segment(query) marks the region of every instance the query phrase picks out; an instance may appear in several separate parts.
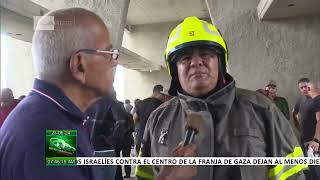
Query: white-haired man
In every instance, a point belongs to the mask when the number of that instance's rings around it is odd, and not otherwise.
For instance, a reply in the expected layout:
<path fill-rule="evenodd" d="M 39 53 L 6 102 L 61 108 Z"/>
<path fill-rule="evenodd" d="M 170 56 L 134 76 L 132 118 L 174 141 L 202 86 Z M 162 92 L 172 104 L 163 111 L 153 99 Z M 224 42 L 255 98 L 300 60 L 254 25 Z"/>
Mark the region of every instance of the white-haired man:
<path fill-rule="evenodd" d="M 7 180 L 37 180 L 66 179 L 87 180 L 96 179 L 96 172 L 91 166 L 57 167 L 46 167 L 45 162 L 45 154 L 46 130 L 77 130 L 77 156 L 93 156 L 93 149 L 86 130 L 82 124 L 84 119 L 84 112 L 90 105 L 103 96 L 108 94 L 112 85 L 114 77 L 114 71 L 118 63 L 117 58 L 119 53 L 117 50 L 113 50 L 108 30 L 103 21 L 95 14 L 89 11 L 79 8 L 73 8 L 54 11 L 49 13 L 40 19 L 33 37 L 32 44 L 32 48 L 34 64 L 37 74 L 32 90 L 28 96 L 21 103 L 8 117 L 0 131 L 0 179 Z M 50 30 L 41 29 L 41 25 L 43 25 L 47 19 L 54 18 L 54 28 Z"/>

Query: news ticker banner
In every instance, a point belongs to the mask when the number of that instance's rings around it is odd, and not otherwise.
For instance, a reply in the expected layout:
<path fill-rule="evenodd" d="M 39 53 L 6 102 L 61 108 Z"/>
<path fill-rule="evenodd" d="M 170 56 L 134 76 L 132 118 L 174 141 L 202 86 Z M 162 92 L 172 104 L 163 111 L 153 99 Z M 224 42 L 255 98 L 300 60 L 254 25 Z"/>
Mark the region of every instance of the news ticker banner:
<path fill-rule="evenodd" d="M 77 153 L 77 130 L 46 130 L 46 135 L 45 160 L 47 166 L 65 166 L 88 165 L 299 165 L 320 165 L 320 158 L 304 158 L 306 157 L 298 158 L 270 157 L 182 157 L 148 157 L 144 158 L 130 157 L 76 157 Z"/>
<path fill-rule="evenodd" d="M 101 166 L 116 165 L 266 165 L 270 166 L 279 165 L 320 165 L 320 158 L 295 158 L 269 157 L 265 158 L 259 157 L 206 157 L 183 157 L 185 158 L 177 157 L 150 157 L 146 158 L 130 157 L 76 157 L 76 160 L 72 160 L 72 162 L 68 162 L 68 159 L 55 159 L 48 165 L 51 166 L 90 165 L 97 165 Z"/>
<path fill-rule="evenodd" d="M 276 165 L 320 165 L 320 158 L 308 158 L 304 157 L 298 158 L 273 157 L 182 157 L 148 157 L 144 158 L 136 157 L 77 157 L 77 165 L 271 165 L 269 166 Z"/>

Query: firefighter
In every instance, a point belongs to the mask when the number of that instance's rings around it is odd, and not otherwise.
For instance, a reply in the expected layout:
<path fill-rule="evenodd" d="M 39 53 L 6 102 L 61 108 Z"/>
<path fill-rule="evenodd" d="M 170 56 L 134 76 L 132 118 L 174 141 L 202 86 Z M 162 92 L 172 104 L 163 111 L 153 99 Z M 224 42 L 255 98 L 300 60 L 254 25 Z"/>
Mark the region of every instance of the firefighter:
<path fill-rule="evenodd" d="M 199 122 L 202 128 L 195 137 L 193 144 L 197 146 L 198 157 L 303 157 L 303 153 L 298 141 L 286 118 L 270 100 L 259 93 L 235 87 L 235 81 L 232 76 L 228 74 L 228 55 L 227 46 L 221 34 L 215 26 L 196 17 L 186 17 L 184 21 L 175 27 L 169 36 L 165 53 L 166 66 L 172 78 L 169 92 L 174 98 L 164 103 L 156 110 L 149 117 L 143 139 L 140 155 L 144 157 L 168 157 L 172 151 L 183 139 L 185 135 L 185 127 L 189 112 L 196 112 L 201 114 L 202 118 Z M 307 169 L 307 165 L 247 166 L 236 166 L 197 166 L 197 174 L 193 179 L 210 180 L 235 180 L 298 179 L 305 179 L 303 171 Z M 156 166 L 152 167 L 140 166 L 135 170 L 139 179 L 151 179 L 157 176 L 162 167 Z"/>

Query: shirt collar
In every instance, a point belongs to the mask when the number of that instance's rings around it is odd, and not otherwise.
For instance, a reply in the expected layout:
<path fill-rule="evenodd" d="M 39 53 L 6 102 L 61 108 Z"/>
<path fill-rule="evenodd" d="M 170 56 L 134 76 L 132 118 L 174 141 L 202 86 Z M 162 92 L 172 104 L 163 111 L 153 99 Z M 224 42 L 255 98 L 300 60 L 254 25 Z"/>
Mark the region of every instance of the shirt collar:
<path fill-rule="evenodd" d="M 57 105 L 61 110 L 66 112 L 83 120 L 85 116 L 83 112 L 81 112 L 79 108 L 67 97 L 61 89 L 54 85 L 50 83 L 43 80 L 35 79 L 32 91 L 35 93 L 40 95 L 43 96 Z"/>

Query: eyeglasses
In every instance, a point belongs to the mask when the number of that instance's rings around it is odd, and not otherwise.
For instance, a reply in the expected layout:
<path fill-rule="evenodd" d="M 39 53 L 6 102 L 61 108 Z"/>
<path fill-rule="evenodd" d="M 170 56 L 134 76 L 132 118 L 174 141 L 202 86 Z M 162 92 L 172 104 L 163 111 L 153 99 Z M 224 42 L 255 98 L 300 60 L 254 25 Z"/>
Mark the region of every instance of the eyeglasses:
<path fill-rule="evenodd" d="M 87 49 L 81 49 L 76 52 L 76 53 L 80 52 L 95 53 L 99 53 L 103 54 L 106 59 L 110 58 L 105 56 L 108 55 L 108 56 L 111 55 L 111 57 L 113 60 L 117 60 L 120 54 L 119 50 L 117 49 L 113 49 L 109 51 L 105 50 L 101 50 Z"/>

